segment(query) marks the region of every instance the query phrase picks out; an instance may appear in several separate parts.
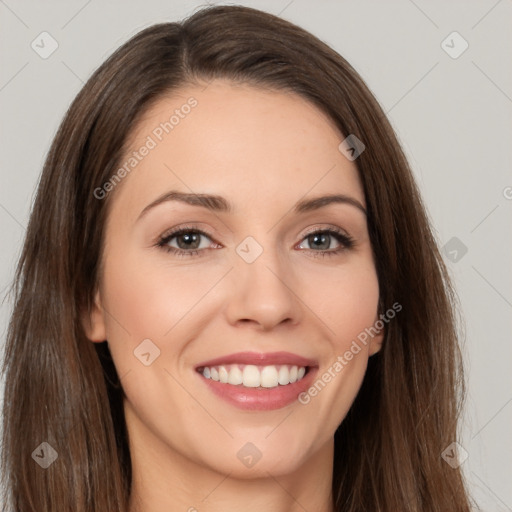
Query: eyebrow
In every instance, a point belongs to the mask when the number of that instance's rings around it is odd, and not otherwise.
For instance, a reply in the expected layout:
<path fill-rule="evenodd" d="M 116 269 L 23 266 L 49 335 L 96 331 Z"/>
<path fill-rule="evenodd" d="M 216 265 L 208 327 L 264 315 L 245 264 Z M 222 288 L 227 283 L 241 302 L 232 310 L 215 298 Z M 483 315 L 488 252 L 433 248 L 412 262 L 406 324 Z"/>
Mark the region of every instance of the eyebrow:
<path fill-rule="evenodd" d="M 140 214 L 137 220 L 141 219 L 149 210 L 163 203 L 172 201 L 176 201 L 195 206 L 203 207 L 213 212 L 228 213 L 233 213 L 233 207 L 224 197 L 217 195 L 190 193 L 184 193 L 176 191 L 169 191 L 156 199 L 144 208 Z M 345 204 L 350 205 L 358 209 L 367 215 L 367 211 L 359 201 L 353 197 L 342 194 L 331 194 L 309 199 L 304 199 L 297 202 L 293 209 L 294 213 L 304 213 L 316 210 L 331 204 Z"/>

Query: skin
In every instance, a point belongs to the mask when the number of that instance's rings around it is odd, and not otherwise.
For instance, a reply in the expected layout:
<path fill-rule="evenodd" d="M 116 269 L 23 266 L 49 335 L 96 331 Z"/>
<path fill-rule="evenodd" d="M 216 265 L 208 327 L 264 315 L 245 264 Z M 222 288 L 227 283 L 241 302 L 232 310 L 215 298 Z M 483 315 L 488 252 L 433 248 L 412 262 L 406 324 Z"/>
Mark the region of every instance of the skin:
<path fill-rule="evenodd" d="M 287 351 L 319 361 L 319 377 L 346 352 L 357 335 L 376 322 L 379 290 L 365 214 L 350 204 L 332 204 L 311 212 L 296 214 L 291 210 L 298 200 L 334 193 L 346 194 L 367 206 L 355 163 L 348 160 L 337 148 L 344 137 L 326 115 L 300 96 L 217 80 L 206 86 L 189 86 L 160 101 L 145 113 L 131 139 L 131 150 L 137 150 L 157 126 L 192 96 L 199 102 L 112 192 L 102 260 L 103 268 L 93 310 L 83 323 L 92 342 L 107 340 L 126 395 L 124 403 L 133 469 L 131 512 L 216 511 L 234 510 L 287 512 L 298 510 L 332 511 L 331 492 L 334 432 L 348 411 L 362 383 L 369 357 L 381 348 L 383 333 L 375 337 L 306 405 L 295 403 L 274 411 L 242 411 L 211 393 L 193 367 L 202 361 L 241 351 L 267 352 Z M 160 237 L 173 228 L 187 225 L 207 231 L 212 237 L 201 237 L 200 255 L 179 257 L 155 245 Z M 175 201 L 161 203 L 136 220 L 147 205 L 169 190 L 222 195 L 233 204 L 233 213 L 220 213 Z M 337 227 L 354 238 L 355 246 L 332 256 L 320 257 L 306 230 Z M 160 356 L 146 367 L 133 354 L 143 339 L 150 339 L 160 349 Z M 264 250 L 251 265 L 239 256 L 235 248 L 250 235 Z M 236 456 L 247 442 L 254 443 L 263 457 L 249 469 Z M 328 252 L 343 245 L 331 236 Z M 179 248 L 176 236 L 170 244 Z"/>

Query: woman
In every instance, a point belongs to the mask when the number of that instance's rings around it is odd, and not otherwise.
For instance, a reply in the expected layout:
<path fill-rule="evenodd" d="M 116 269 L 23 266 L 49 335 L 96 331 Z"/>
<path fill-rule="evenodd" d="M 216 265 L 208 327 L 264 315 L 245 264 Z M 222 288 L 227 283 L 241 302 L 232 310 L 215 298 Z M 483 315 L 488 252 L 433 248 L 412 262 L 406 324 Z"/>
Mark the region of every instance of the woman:
<path fill-rule="evenodd" d="M 3 363 L 6 380 L 2 461 L 7 491 L 5 510 L 144 511 L 177 510 L 470 511 L 461 470 L 441 456 L 456 440 L 463 385 L 453 311 L 454 295 L 411 172 L 384 113 L 360 77 L 342 57 L 307 32 L 277 17 L 246 7 L 221 6 L 201 10 L 182 23 L 163 23 L 143 30 L 114 53 L 92 76 L 70 107 L 55 138 L 43 170 L 14 287 L 16 300 Z"/>

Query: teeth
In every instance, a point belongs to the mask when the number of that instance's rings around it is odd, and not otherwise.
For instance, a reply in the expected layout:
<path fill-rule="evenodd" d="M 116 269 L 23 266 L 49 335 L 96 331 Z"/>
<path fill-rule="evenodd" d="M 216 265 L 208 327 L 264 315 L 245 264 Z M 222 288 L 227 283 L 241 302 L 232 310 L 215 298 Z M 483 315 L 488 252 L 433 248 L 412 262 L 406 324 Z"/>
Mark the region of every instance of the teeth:
<path fill-rule="evenodd" d="M 267 366 L 262 369 L 261 374 L 261 387 L 272 388 L 278 386 L 278 372 L 275 366 Z"/>
<path fill-rule="evenodd" d="M 284 385 L 289 384 L 290 380 L 289 379 L 289 371 L 287 367 L 285 366 L 281 366 L 281 367 L 278 374 L 278 382 L 280 385 Z M 205 370 L 210 370 L 207 368 L 205 368 Z"/>
<path fill-rule="evenodd" d="M 222 383 L 227 383 L 229 378 L 229 373 L 227 369 L 223 366 L 220 366 L 218 370 L 218 379 L 212 379 L 214 380 L 218 380 Z"/>
<path fill-rule="evenodd" d="M 238 366 L 233 366 L 230 370 L 229 372 L 228 383 L 234 385 L 238 385 L 243 383 L 242 371 L 240 370 Z"/>
<path fill-rule="evenodd" d="M 246 387 L 260 387 L 261 377 L 260 372 L 256 366 L 252 365 L 248 365 L 244 367 L 242 377 L 241 383 Z M 233 366 L 230 372 L 236 371 L 240 371 L 237 366 Z"/>
<path fill-rule="evenodd" d="M 306 368 L 293 365 L 276 365 L 263 366 L 231 364 L 218 366 L 206 367 L 202 368 L 202 373 L 205 378 L 224 383 L 228 383 L 232 385 L 243 385 L 244 387 L 255 388 L 259 387 L 268 388 L 274 388 L 280 385 L 286 385 L 301 380 L 304 376 L 306 372 Z"/>

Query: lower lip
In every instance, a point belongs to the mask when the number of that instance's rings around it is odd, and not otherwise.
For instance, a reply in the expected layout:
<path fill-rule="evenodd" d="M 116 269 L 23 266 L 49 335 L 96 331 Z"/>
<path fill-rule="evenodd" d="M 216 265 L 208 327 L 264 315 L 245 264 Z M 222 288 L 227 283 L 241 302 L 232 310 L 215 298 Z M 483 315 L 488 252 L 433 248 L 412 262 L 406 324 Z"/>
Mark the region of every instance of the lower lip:
<path fill-rule="evenodd" d="M 308 372 L 300 381 L 290 384 L 267 389 L 245 387 L 241 385 L 233 385 L 212 380 L 213 379 L 206 379 L 201 373 L 197 373 L 213 393 L 238 408 L 246 410 L 274 410 L 282 408 L 295 402 L 300 394 L 306 391 L 310 386 L 318 368 L 309 368 Z"/>

